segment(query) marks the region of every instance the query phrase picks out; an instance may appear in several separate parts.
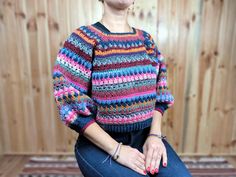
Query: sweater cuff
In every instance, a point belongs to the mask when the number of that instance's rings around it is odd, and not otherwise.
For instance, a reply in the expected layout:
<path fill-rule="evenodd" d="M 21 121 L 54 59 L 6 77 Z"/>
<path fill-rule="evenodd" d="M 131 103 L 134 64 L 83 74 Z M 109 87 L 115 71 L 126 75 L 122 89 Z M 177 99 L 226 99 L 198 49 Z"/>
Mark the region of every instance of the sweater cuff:
<path fill-rule="evenodd" d="M 91 124 L 95 122 L 95 119 L 92 119 L 88 122 L 87 122 L 79 132 L 80 135 L 84 135 L 83 134 L 86 128 L 88 128 Z"/>
<path fill-rule="evenodd" d="M 161 108 L 155 108 L 156 111 L 160 112 L 163 117 L 164 112 Z"/>
<path fill-rule="evenodd" d="M 76 131 L 77 133 L 82 134 L 83 134 L 86 128 L 90 126 L 93 122 L 95 122 L 96 115 L 94 114 L 90 114 L 92 115 L 87 116 L 80 114 L 81 115 L 76 115 L 78 116 L 75 120 L 75 121 L 70 124 L 69 123 L 69 127 Z"/>
<path fill-rule="evenodd" d="M 162 117 L 164 114 L 164 113 L 168 107 L 167 108 L 167 104 L 156 103 L 155 107 L 154 111 L 155 110 L 161 113 Z"/>

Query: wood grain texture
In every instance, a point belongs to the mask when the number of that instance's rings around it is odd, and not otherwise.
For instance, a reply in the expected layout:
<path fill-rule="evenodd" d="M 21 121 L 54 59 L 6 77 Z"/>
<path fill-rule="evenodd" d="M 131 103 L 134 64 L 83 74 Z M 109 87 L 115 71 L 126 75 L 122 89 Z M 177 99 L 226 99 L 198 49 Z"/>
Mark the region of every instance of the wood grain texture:
<path fill-rule="evenodd" d="M 162 131 L 179 154 L 194 155 L 236 155 L 236 99 L 235 95 L 236 79 L 236 0 L 152 0 L 148 1 L 142 0 L 136 0 L 133 11 L 129 11 L 129 21 L 132 26 L 145 30 L 151 34 L 165 58 L 168 69 L 168 85 L 175 98 L 175 105 L 164 114 L 162 125 Z M 1 102 L 0 109 L 0 154 L 63 154 L 73 153 L 74 143 L 78 135 L 63 124 L 60 119 L 54 102 L 51 77 L 53 65 L 59 48 L 74 29 L 82 25 L 94 23 L 101 18 L 103 10 L 102 3 L 92 0 L 68 0 L 0 0 L 0 54 L 0 70 L 0 98 Z"/>
<path fill-rule="evenodd" d="M 29 161 L 30 157 L 31 156 L 23 155 L 3 155 L 5 156 L 0 156 L 0 177 L 17 177 L 22 170 L 24 169 L 24 165 Z"/>

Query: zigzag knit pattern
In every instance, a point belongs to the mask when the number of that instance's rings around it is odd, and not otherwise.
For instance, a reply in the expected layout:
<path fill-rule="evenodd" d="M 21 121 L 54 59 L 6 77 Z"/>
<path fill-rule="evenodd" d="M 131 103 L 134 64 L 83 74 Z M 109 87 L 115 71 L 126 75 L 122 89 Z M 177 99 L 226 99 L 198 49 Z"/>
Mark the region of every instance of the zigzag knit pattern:
<path fill-rule="evenodd" d="M 53 69 L 53 85 L 55 102 L 59 111 L 60 117 L 64 124 L 82 135 L 85 129 L 94 122 L 98 123 L 105 131 L 122 132 L 128 132 L 145 128 L 151 125 L 154 110 L 158 111 L 163 115 L 166 110 L 174 104 L 174 98 L 168 88 L 167 81 L 167 70 L 164 58 L 150 34 L 143 30 L 132 27 L 133 31 L 120 33 L 110 32 L 101 22 L 97 22 L 90 25 L 83 25 L 74 30 L 67 38 L 64 42 L 57 55 Z"/>

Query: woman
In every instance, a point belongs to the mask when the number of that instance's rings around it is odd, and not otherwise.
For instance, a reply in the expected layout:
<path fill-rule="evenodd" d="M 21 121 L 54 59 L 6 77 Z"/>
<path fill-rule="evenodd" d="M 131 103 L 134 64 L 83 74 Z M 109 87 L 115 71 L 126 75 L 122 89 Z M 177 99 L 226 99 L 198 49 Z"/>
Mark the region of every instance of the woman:
<path fill-rule="evenodd" d="M 163 57 L 149 32 L 130 26 L 127 21 L 127 13 L 134 0 L 103 0 L 104 12 L 102 19 L 90 25 L 83 25 L 74 30 L 64 43 L 57 56 L 53 71 L 54 96 L 59 111 L 61 120 L 69 127 L 79 133 L 74 149 L 75 154 L 80 170 L 85 177 L 132 177 L 147 176 L 170 177 L 191 177 L 189 171 L 163 135 L 161 135 L 161 120 L 164 113 L 174 102 L 174 98 L 168 89 L 167 84 L 167 77 L 166 66 Z"/>

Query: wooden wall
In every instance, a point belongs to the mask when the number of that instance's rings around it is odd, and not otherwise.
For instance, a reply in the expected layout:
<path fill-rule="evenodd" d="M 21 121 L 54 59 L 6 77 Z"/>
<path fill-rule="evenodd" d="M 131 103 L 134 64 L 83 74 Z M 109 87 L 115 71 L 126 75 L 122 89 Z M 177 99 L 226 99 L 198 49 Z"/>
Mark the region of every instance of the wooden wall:
<path fill-rule="evenodd" d="M 166 57 L 168 69 L 168 84 L 175 97 L 175 105 L 167 111 L 163 118 L 162 130 L 178 153 L 183 154 L 208 154 L 236 155 L 236 112 L 235 108 L 236 100 L 235 92 L 236 80 L 236 0 L 149 0 L 148 4 L 146 0 L 136 0 L 134 13 L 129 16 L 130 24 L 148 31 L 153 35 L 161 51 Z M 74 143 L 78 135 L 63 124 L 60 120 L 53 98 L 51 71 L 58 49 L 69 34 L 80 25 L 90 24 L 100 19 L 103 11 L 101 3 L 95 0 L 71 0 L 0 0 L 0 102 L 0 153 L 11 154 L 42 154 L 73 153 Z"/>

